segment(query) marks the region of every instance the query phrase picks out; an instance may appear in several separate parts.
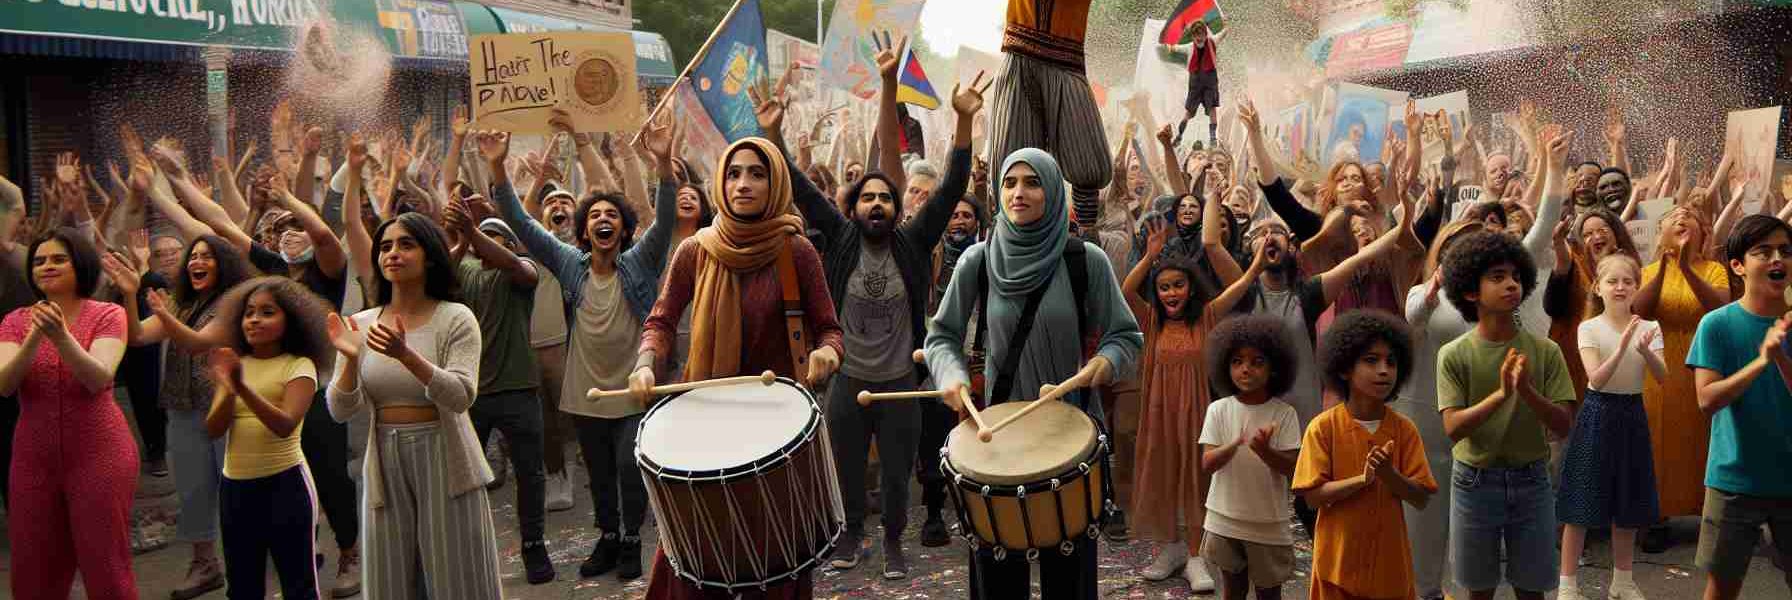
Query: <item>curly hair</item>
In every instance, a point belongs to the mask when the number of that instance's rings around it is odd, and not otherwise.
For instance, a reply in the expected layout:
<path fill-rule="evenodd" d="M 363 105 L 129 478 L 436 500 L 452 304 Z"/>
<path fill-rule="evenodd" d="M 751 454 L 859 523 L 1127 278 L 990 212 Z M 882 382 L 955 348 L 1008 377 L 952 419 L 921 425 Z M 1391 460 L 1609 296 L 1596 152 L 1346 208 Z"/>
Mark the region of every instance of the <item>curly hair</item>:
<path fill-rule="evenodd" d="M 1341 161 L 1334 164 L 1328 171 L 1318 190 L 1317 201 L 1318 212 L 1322 215 L 1330 213 L 1332 209 L 1337 207 L 1339 200 L 1336 189 L 1337 184 L 1344 176 L 1346 169 L 1355 167 L 1363 177 L 1362 190 L 1364 197 L 1373 201 L 1367 169 L 1360 163 L 1356 161 Z"/>
<path fill-rule="evenodd" d="M 1224 395 L 1237 395 L 1240 391 L 1231 379 L 1229 364 L 1234 354 L 1244 347 L 1254 348 L 1264 355 L 1270 368 L 1266 389 L 1269 397 L 1280 397 L 1290 391 L 1298 374 L 1298 362 L 1282 322 L 1277 318 L 1265 315 L 1240 315 L 1225 320 L 1208 335 L 1206 342 L 1206 362 L 1212 385 Z"/>
<path fill-rule="evenodd" d="M 1156 282 L 1159 276 L 1166 271 L 1179 271 L 1188 279 L 1189 293 L 1182 312 L 1182 319 L 1192 326 L 1199 321 L 1206 306 L 1218 293 L 1202 284 L 1202 278 L 1198 276 L 1202 269 L 1195 259 L 1181 254 L 1170 254 L 1161 258 L 1156 265 L 1152 267 L 1149 278 L 1145 283 L 1160 326 L 1170 320 L 1161 299 L 1158 295 Z"/>
<path fill-rule="evenodd" d="M 242 330 L 241 323 L 249 299 L 256 293 L 265 291 L 271 295 L 285 317 L 285 329 L 280 341 L 282 352 L 310 358 L 321 373 L 329 366 L 334 353 L 325 329 L 327 319 L 331 311 L 330 304 L 301 283 L 289 278 L 280 276 L 260 276 L 236 285 L 221 295 L 216 321 L 235 325 L 227 328 L 231 346 L 245 356 L 253 352 Z"/>
<path fill-rule="evenodd" d="M 174 297 L 183 317 L 200 308 L 223 292 L 252 277 L 257 276 L 257 272 L 244 253 L 233 244 L 216 235 L 201 235 L 187 245 L 176 281 L 171 282 L 174 288 Z M 216 264 L 214 268 L 215 282 L 208 290 L 202 291 L 194 289 L 189 268 L 194 251 L 200 243 L 205 243 L 212 254 Z"/>
<path fill-rule="evenodd" d="M 1537 268 L 1532 258 L 1519 241 L 1501 232 L 1483 231 L 1466 235 L 1454 243 L 1444 255 L 1442 267 L 1442 287 L 1446 297 L 1468 323 L 1478 322 L 1477 302 L 1468 298 L 1479 294 L 1482 277 L 1495 266 L 1508 265 L 1514 268 L 1522 289 L 1522 298 L 1528 298 L 1535 288 L 1537 281 Z"/>
<path fill-rule="evenodd" d="M 1350 389 L 1348 377 L 1363 354 L 1379 342 L 1385 342 L 1392 353 L 1397 369 L 1393 391 L 1402 388 L 1411 375 L 1414 354 L 1410 327 L 1404 320 L 1379 310 L 1356 310 L 1337 317 L 1320 340 L 1315 361 L 1322 372 L 1324 383 L 1347 397 Z"/>
<path fill-rule="evenodd" d="M 1479 220 L 1459 219 L 1443 226 L 1435 236 L 1426 260 L 1423 276 L 1427 278 L 1440 267 L 1445 252 L 1457 241 L 1465 235 L 1486 230 L 1483 222 Z"/>
<path fill-rule="evenodd" d="M 1586 259 L 1595 258 L 1586 255 L 1585 242 L 1583 233 L 1587 222 L 1593 219 L 1600 219 L 1612 233 L 1613 240 L 1620 252 L 1627 254 L 1640 262 L 1641 258 L 1635 243 L 1628 230 L 1618 216 L 1602 208 L 1592 208 L 1580 211 L 1570 234 L 1580 242 L 1582 258 Z"/>
<path fill-rule="evenodd" d="M 699 213 L 698 228 L 707 227 L 713 223 L 714 217 L 714 210 L 708 200 L 708 195 L 703 186 L 696 184 L 686 183 L 678 185 L 677 191 L 690 190 L 697 195 L 699 207 Z"/>
<path fill-rule="evenodd" d="M 576 207 L 573 213 L 573 236 L 576 244 L 583 252 L 592 252 L 592 247 L 586 230 L 590 213 L 599 202 L 607 202 L 616 208 L 622 221 L 615 234 L 621 237 L 618 246 L 618 253 L 625 252 L 632 246 L 634 232 L 639 221 L 639 217 L 633 207 L 622 194 L 612 193 L 593 193 L 581 201 Z"/>

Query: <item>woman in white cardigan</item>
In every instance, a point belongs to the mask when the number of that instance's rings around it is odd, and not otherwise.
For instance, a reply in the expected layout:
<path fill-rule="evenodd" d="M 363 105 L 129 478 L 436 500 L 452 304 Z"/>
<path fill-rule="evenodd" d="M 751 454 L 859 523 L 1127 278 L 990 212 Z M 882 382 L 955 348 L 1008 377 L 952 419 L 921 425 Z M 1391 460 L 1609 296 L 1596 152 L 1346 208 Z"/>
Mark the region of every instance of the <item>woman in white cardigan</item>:
<path fill-rule="evenodd" d="M 441 228 L 423 216 L 409 212 L 383 223 L 375 232 L 378 293 L 376 306 L 346 319 L 333 315 L 329 321 L 331 340 L 341 356 L 327 396 L 331 417 L 344 422 L 367 406 L 374 418 L 364 466 L 364 592 L 369 600 L 422 598 L 493 599 L 501 597 L 493 524 L 484 485 L 494 480 L 466 413 L 476 397 L 481 345 L 480 330 L 472 312 L 457 301 L 458 283 Z"/>

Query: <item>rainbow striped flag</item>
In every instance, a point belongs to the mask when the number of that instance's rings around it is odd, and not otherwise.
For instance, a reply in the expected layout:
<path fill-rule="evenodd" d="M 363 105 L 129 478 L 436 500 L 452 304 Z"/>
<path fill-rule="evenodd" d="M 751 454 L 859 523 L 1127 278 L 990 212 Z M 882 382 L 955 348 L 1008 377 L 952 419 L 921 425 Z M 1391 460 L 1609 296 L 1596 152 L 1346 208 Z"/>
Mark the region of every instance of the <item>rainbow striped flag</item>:
<path fill-rule="evenodd" d="M 906 51 L 904 63 L 899 71 L 897 98 L 898 102 L 910 104 L 928 110 L 938 109 L 941 102 L 911 47 Z"/>
<path fill-rule="evenodd" d="M 1221 22 L 1223 18 L 1223 12 L 1217 0 L 1181 0 L 1178 6 L 1170 15 L 1159 37 L 1159 43 L 1169 45 L 1183 43 L 1190 36 L 1193 25 L 1198 22 L 1206 22 L 1211 33 L 1218 34 L 1223 28 Z"/>

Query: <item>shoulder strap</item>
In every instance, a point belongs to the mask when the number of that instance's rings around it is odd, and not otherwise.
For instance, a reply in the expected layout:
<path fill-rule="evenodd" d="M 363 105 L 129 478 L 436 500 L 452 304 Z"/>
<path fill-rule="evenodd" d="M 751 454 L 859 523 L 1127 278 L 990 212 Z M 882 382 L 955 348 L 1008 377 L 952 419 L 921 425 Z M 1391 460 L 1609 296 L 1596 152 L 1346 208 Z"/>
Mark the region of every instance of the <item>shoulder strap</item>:
<path fill-rule="evenodd" d="M 1004 357 L 997 374 L 996 380 L 989 398 L 990 403 L 998 403 L 1006 400 L 1012 390 L 1014 376 L 1028 340 L 1039 308 L 1046 293 L 1050 286 L 1049 282 L 1045 285 L 1039 285 L 1029 293 Z"/>
<path fill-rule="evenodd" d="M 1088 287 L 1088 279 L 1086 259 L 1086 247 L 1081 239 L 1072 238 L 1066 245 L 1063 252 L 1063 258 L 1071 280 L 1077 318 L 1077 332 L 1079 341 L 1087 333 L 1085 312 Z"/>
<path fill-rule="evenodd" d="M 782 302 L 788 336 L 788 346 L 791 356 L 793 371 L 793 378 L 803 377 L 807 371 L 808 344 L 804 332 L 805 327 L 803 306 L 794 259 L 792 244 L 786 243 L 780 251 L 776 263 L 782 290 Z"/>

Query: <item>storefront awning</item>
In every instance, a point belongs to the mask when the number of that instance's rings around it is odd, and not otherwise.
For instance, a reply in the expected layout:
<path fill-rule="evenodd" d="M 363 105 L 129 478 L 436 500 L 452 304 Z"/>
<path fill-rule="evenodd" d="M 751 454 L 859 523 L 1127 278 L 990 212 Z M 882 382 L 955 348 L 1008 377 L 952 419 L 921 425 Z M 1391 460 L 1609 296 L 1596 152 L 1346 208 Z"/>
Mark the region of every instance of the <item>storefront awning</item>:
<path fill-rule="evenodd" d="M 290 51 L 305 26 L 325 15 L 340 27 L 370 32 L 400 63 L 431 67 L 449 66 L 467 61 L 468 36 L 483 33 L 586 30 L 615 31 L 607 27 L 463 1 L 440 0 L 337 0 L 328 4 L 314 0 L 238 0 L 203 4 L 196 0 L 45 0 L 0 3 L 0 53 L 134 60 L 198 60 L 200 47 L 224 47 L 236 49 Z M 665 38 L 653 33 L 633 32 L 636 39 L 639 76 L 643 81 L 669 83 L 676 75 Z"/>

